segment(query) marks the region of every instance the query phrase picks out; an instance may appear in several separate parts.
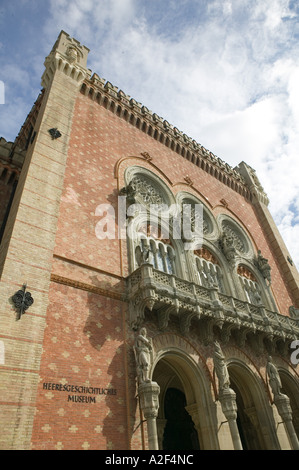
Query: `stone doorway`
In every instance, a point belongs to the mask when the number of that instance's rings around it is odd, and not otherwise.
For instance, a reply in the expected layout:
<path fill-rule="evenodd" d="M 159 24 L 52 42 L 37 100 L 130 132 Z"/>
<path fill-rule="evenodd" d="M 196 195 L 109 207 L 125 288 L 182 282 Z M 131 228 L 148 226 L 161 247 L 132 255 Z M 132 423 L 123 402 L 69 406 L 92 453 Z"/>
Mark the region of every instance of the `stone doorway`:
<path fill-rule="evenodd" d="M 162 446 L 163 450 L 199 450 L 200 448 L 198 440 L 198 436 L 193 422 L 191 417 L 186 410 L 186 398 L 184 393 L 180 390 L 176 388 L 168 388 L 165 395 L 164 402 L 164 414 L 166 421 L 163 435 Z"/>
<path fill-rule="evenodd" d="M 160 360 L 155 369 L 152 379 L 160 385 L 159 408 L 159 415 L 157 419 L 157 428 L 159 445 L 159 449 L 164 450 L 200 450 L 198 431 L 198 421 L 196 428 L 192 416 L 195 420 L 199 413 L 194 411 L 198 406 L 193 402 L 190 408 L 186 395 L 191 394 L 190 385 L 179 369 L 176 368 L 177 364 L 171 362 L 171 358 Z"/>

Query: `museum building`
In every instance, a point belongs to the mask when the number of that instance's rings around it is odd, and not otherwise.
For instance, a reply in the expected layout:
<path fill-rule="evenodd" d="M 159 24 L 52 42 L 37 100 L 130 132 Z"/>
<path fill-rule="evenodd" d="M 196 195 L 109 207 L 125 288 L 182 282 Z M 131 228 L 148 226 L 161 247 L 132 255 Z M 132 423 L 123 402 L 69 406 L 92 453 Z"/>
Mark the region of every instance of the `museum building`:
<path fill-rule="evenodd" d="M 41 91 L 14 142 L 0 141 L 0 382 L 1 450 L 270 450 L 299 449 L 299 275 L 268 209 L 269 201 L 254 169 L 244 162 L 233 168 L 187 135 L 115 86 L 87 68 L 88 48 L 62 31 L 45 61 Z"/>

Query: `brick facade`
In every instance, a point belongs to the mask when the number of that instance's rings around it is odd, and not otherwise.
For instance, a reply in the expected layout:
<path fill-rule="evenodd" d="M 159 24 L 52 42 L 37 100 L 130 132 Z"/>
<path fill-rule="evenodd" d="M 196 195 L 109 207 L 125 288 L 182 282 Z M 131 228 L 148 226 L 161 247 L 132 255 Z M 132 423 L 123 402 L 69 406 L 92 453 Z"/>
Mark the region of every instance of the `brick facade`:
<path fill-rule="evenodd" d="M 78 42 L 61 33 L 54 62 L 47 66 L 44 79 L 45 94 L 34 122 L 35 140 L 29 145 L 1 248 L 2 273 L 0 287 L 1 309 L 1 326 L 6 355 L 5 365 L 0 366 L 2 377 L 1 413 L 8 430 L 1 443 L 2 449 L 65 450 L 138 450 L 150 448 L 150 439 L 136 379 L 136 365 L 134 353 L 135 330 L 130 326 L 127 281 L 130 274 L 129 247 L 126 240 L 114 239 L 98 240 L 96 226 L 100 219 L 96 211 L 99 204 L 111 204 L 117 215 L 119 191 L 126 185 L 125 170 L 135 165 L 148 170 L 161 179 L 175 197 L 183 191 L 193 195 L 206 206 L 215 218 L 224 214 L 235 220 L 248 236 L 255 254 L 260 250 L 271 266 L 271 284 L 269 290 L 275 302 L 277 314 L 289 317 L 289 306 L 299 307 L 298 272 L 286 261 L 286 250 L 262 198 L 258 200 L 243 177 L 203 149 L 191 151 L 191 142 L 173 144 L 173 138 L 160 137 L 169 130 L 148 124 L 143 126 L 133 102 L 131 115 L 124 95 L 116 93 L 110 83 L 108 87 L 96 76 L 91 77 L 85 68 L 86 52 Z M 165 332 L 158 328 L 155 309 L 151 312 L 146 308 L 144 324 L 154 344 L 157 363 L 153 378 L 158 381 L 161 366 L 169 374 L 168 363 L 180 370 L 182 383 L 194 382 L 195 361 L 209 401 L 217 400 L 212 344 L 202 340 L 201 324 L 194 322 L 187 338 L 179 331 L 179 318 L 173 318 Z M 225 355 L 231 363 L 233 382 L 238 385 L 237 361 L 243 362 L 249 382 L 250 371 L 258 379 L 270 417 L 274 405 L 266 373 L 267 349 L 258 354 L 252 342 L 248 341 L 242 346 L 233 340 L 222 344 Z M 191 394 L 194 384 L 185 388 L 189 412 L 198 432 L 201 448 L 233 448 L 228 426 L 218 434 L 212 428 L 212 419 L 205 416 L 202 410 L 191 408 L 201 401 Z M 17 323 L 8 298 L 26 281 L 35 303 Z M 269 418 L 272 423 L 259 432 L 259 445 L 265 448 L 289 448 L 284 432 L 277 436 L 275 432 L 275 418 Z M 286 356 L 282 356 L 274 349 L 275 362 L 288 373 L 298 388 L 298 372 Z M 70 57 L 70 51 L 76 50 L 81 59 L 81 66 L 76 68 Z M 53 140 L 48 132 L 50 128 L 58 128 L 62 137 Z M 218 400 L 216 413 L 219 420 L 226 421 Z M 296 400 L 292 402 L 294 416 L 298 416 L 299 405 Z M 180 354 L 184 354 L 189 365 L 184 369 Z M 221 331 L 215 325 L 214 332 L 216 339 L 221 337 Z"/>

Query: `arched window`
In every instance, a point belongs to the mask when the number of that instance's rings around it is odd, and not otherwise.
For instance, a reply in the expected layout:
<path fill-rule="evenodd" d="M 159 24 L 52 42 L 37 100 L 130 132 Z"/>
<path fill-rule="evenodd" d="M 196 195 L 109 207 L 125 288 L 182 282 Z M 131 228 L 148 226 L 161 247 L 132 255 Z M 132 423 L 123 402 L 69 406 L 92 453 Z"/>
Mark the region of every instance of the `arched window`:
<path fill-rule="evenodd" d="M 130 219 L 128 225 L 130 233 L 128 237 L 130 263 L 133 270 L 137 269 L 142 263 L 147 262 L 153 265 L 154 269 L 170 274 L 181 275 L 182 270 L 179 262 L 176 262 L 175 250 L 179 242 L 173 235 L 173 219 L 175 215 L 176 208 L 175 199 L 171 191 L 162 179 L 147 169 L 138 166 L 134 166 L 127 169 L 125 173 L 126 187 L 122 190 L 121 194 L 127 196 L 127 201 L 130 205 L 127 209 L 127 215 Z"/>
<path fill-rule="evenodd" d="M 198 279 L 199 284 L 205 287 L 213 287 L 218 289 L 221 293 L 225 293 L 226 289 L 225 288 L 222 270 L 216 257 L 206 248 L 202 248 L 194 252 L 195 256 L 196 264 Z"/>
<path fill-rule="evenodd" d="M 175 251 L 169 239 L 162 239 L 157 235 L 161 234 L 161 230 L 154 230 L 154 233 L 149 234 L 149 229 L 153 228 L 146 223 L 146 231 L 144 230 L 144 226 L 140 228 L 138 233 L 139 241 L 138 245 L 135 251 L 136 261 L 138 265 L 145 261 L 153 265 L 154 269 L 165 272 L 169 274 L 176 274 L 175 261 Z"/>
<path fill-rule="evenodd" d="M 257 306 L 263 305 L 262 293 L 256 278 L 252 272 L 244 265 L 239 265 L 237 269 L 237 273 L 239 277 L 247 302 Z"/>

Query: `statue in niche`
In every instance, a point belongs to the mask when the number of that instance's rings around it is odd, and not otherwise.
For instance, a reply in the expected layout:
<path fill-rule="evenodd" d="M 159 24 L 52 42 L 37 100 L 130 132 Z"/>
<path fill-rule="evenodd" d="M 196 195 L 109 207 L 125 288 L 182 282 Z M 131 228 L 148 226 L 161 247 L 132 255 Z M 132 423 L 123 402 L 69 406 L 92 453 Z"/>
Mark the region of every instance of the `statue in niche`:
<path fill-rule="evenodd" d="M 149 378 L 149 370 L 151 363 L 151 357 L 152 347 L 151 340 L 147 338 L 147 333 L 146 328 L 142 327 L 140 331 L 136 338 L 134 348 L 135 355 L 137 368 L 137 376 L 140 383 L 147 383 L 152 381 Z"/>
<path fill-rule="evenodd" d="M 256 263 L 258 268 L 261 272 L 265 280 L 266 279 L 267 279 L 269 283 L 269 286 L 271 283 L 271 273 L 270 275 L 271 268 L 269 264 L 267 259 L 262 256 L 261 251 L 262 250 L 258 250 L 258 254 Z"/>
<path fill-rule="evenodd" d="M 281 391 L 282 386 L 281 381 L 278 370 L 272 361 L 272 357 L 270 356 L 269 356 L 266 369 L 268 375 L 271 388 L 275 399 L 275 397 L 280 396 L 282 395 L 280 389 Z"/>
<path fill-rule="evenodd" d="M 251 288 L 247 290 L 247 291 L 250 301 L 253 305 L 260 306 L 262 305 L 262 299 L 259 292 L 256 288 L 251 287 Z"/>
<path fill-rule="evenodd" d="M 230 381 L 227 367 L 223 353 L 219 343 L 215 340 L 214 345 L 215 346 L 213 359 L 214 363 L 214 366 L 218 380 L 219 384 L 219 393 L 229 389 L 230 383 Z"/>
<path fill-rule="evenodd" d="M 135 256 L 138 266 L 140 266 L 143 264 L 150 263 L 148 264 L 153 264 L 153 254 L 151 248 L 146 243 L 142 243 L 142 247 L 138 245 L 135 250 Z"/>
<path fill-rule="evenodd" d="M 262 299 L 258 290 L 256 289 L 254 289 L 253 294 L 254 301 L 254 305 L 261 306 L 262 304 Z"/>

